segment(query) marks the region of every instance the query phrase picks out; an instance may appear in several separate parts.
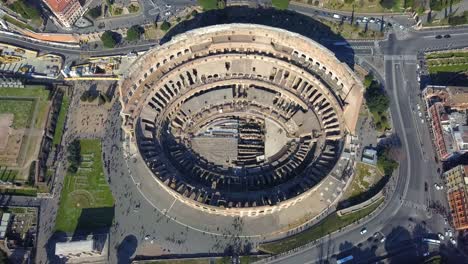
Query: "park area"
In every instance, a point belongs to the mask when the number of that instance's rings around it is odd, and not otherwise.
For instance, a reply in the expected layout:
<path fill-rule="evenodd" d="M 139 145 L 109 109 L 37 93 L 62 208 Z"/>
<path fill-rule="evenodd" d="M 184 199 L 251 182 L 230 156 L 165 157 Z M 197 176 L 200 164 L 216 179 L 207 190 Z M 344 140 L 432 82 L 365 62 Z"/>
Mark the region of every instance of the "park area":
<path fill-rule="evenodd" d="M 344 195 L 344 199 L 352 199 L 358 197 L 369 190 L 369 189 L 380 181 L 384 175 L 376 166 L 374 166 L 360 162 L 356 163 L 356 172 L 354 177 L 351 183 L 351 185 L 346 191 Z"/>
<path fill-rule="evenodd" d="M 427 63 L 430 73 L 434 74 L 446 72 L 464 72 L 468 71 L 468 52 L 459 51 L 457 52 L 449 52 L 431 53 L 426 56 Z"/>
<path fill-rule="evenodd" d="M 110 227 L 112 223 L 114 214 L 114 199 L 104 175 L 101 154 L 101 144 L 100 140 L 94 139 L 83 139 L 78 141 L 79 163 L 72 166 L 77 166 L 75 171 L 68 170 L 64 182 L 55 225 L 55 231 L 60 231 L 68 233 L 73 233 L 77 231 L 88 231 L 106 228 Z"/>
<path fill-rule="evenodd" d="M 10 176 L 13 174 L 2 174 L 1 180 L 10 182 L 17 181 L 26 181 L 29 175 L 29 165 L 34 160 L 38 152 L 50 106 L 50 93 L 42 86 L 27 86 L 24 88 L 0 88 L 0 166 L 5 170 L 11 170 L 15 171 L 15 176 Z"/>
<path fill-rule="evenodd" d="M 317 224 L 306 230 L 298 234 L 280 240 L 262 244 L 259 246 L 259 250 L 268 253 L 275 254 L 279 254 L 304 245 L 341 229 L 367 216 L 377 209 L 384 201 L 383 198 L 376 201 L 370 205 L 360 210 L 340 216 L 335 212 L 325 218 Z"/>

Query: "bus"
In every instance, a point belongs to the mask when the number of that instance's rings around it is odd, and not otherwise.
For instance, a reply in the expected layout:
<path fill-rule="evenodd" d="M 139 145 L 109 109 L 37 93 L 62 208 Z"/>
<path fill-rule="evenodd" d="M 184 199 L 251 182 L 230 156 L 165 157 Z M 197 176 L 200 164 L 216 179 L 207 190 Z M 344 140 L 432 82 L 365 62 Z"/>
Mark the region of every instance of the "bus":
<path fill-rule="evenodd" d="M 425 242 L 429 244 L 432 244 L 437 245 L 441 244 L 441 241 L 437 239 L 425 238 L 423 238 L 423 242 Z"/>
<path fill-rule="evenodd" d="M 351 255 L 348 256 L 340 259 L 338 259 L 336 263 L 338 264 L 342 264 L 347 262 L 353 260 L 353 256 Z"/>

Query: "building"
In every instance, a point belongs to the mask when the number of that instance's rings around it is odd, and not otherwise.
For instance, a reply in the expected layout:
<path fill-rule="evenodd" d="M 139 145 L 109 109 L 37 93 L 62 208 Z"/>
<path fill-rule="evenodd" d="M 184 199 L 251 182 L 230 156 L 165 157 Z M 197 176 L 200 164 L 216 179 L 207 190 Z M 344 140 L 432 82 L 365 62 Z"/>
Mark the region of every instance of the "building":
<path fill-rule="evenodd" d="M 468 151 L 468 127 L 466 111 L 468 108 L 468 87 L 462 87 L 428 86 L 423 92 L 427 108 L 434 139 L 434 143 L 437 154 L 440 160 L 447 160 L 454 156 L 462 154 Z"/>
<path fill-rule="evenodd" d="M 79 0 L 43 0 L 44 2 L 50 9 L 54 14 L 58 20 L 64 27 L 71 28 L 75 21 L 81 17 L 84 11 L 82 6 L 80 5 Z"/>
<path fill-rule="evenodd" d="M 468 200 L 467 202 L 468 194 L 468 166 L 464 165 L 460 165 L 444 173 L 447 183 L 447 194 L 453 225 L 456 230 L 461 230 L 468 229 Z"/>
<path fill-rule="evenodd" d="M 55 255 L 59 257 L 66 262 L 71 263 L 102 263 L 103 260 L 107 258 L 108 244 L 108 234 L 98 234 L 94 235 L 90 235 L 81 239 L 72 241 L 60 242 L 55 243 Z"/>
<path fill-rule="evenodd" d="M 3 213 L 1 220 L 0 229 L 0 239 L 4 239 L 6 235 L 10 221 L 11 215 L 10 213 Z"/>
<path fill-rule="evenodd" d="M 362 158 L 362 162 L 372 165 L 376 165 L 377 163 L 377 152 L 375 149 L 367 148 L 366 148 L 363 153 Z"/>
<path fill-rule="evenodd" d="M 212 214 L 253 217 L 274 213 L 295 205 L 309 197 L 317 190 L 320 183 L 338 175 L 343 178 L 351 154 L 343 153 L 343 149 L 350 149 L 345 136 L 355 132 L 363 91 L 362 83 L 346 64 L 338 60 L 332 52 L 313 40 L 286 30 L 254 24 L 226 24 L 196 29 L 177 36 L 170 41 L 145 53 L 133 65 L 118 84 L 124 122 L 123 127 L 132 149 L 137 150 L 159 184 L 167 193 L 190 207 Z"/>

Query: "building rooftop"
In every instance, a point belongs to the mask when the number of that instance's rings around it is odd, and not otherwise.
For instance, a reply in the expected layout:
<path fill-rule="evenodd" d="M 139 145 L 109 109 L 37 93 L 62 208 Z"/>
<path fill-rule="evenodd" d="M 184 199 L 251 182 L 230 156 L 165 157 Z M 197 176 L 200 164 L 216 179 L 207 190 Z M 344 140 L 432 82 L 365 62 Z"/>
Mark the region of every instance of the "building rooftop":
<path fill-rule="evenodd" d="M 61 242 L 56 243 L 55 252 L 56 255 L 74 255 L 82 253 L 89 253 L 93 252 L 94 248 L 94 240 L 83 240 L 83 241 Z"/>
<path fill-rule="evenodd" d="M 44 0 L 54 12 L 63 12 L 69 4 L 74 2 L 77 0 Z"/>

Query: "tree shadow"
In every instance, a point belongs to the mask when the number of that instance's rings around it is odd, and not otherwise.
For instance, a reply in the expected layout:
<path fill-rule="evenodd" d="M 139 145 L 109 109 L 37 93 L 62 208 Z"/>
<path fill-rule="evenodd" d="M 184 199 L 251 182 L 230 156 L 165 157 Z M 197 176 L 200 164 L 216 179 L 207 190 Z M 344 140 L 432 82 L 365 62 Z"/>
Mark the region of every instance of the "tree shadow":
<path fill-rule="evenodd" d="M 138 245 L 138 241 L 136 237 L 133 235 L 127 235 L 122 241 L 117 248 L 117 263 L 120 264 L 126 264 L 131 262 L 131 259 L 133 255 L 136 251 Z"/>
<path fill-rule="evenodd" d="M 322 44 L 329 49 L 335 52 L 335 56 L 341 61 L 347 63 L 352 69 L 354 66 L 354 53 L 352 49 L 342 47 L 347 45 L 334 45 L 335 42 L 349 43 L 342 36 L 335 33 L 326 25 L 310 17 L 293 11 L 287 10 L 282 11 L 271 8 L 251 8 L 244 6 L 233 6 L 222 9 L 207 11 L 196 15 L 193 19 L 183 21 L 171 28 L 161 40 L 159 44 L 163 44 L 169 41 L 175 36 L 187 31 L 203 27 L 221 24 L 238 23 L 258 24 L 287 30 L 302 35 Z"/>

